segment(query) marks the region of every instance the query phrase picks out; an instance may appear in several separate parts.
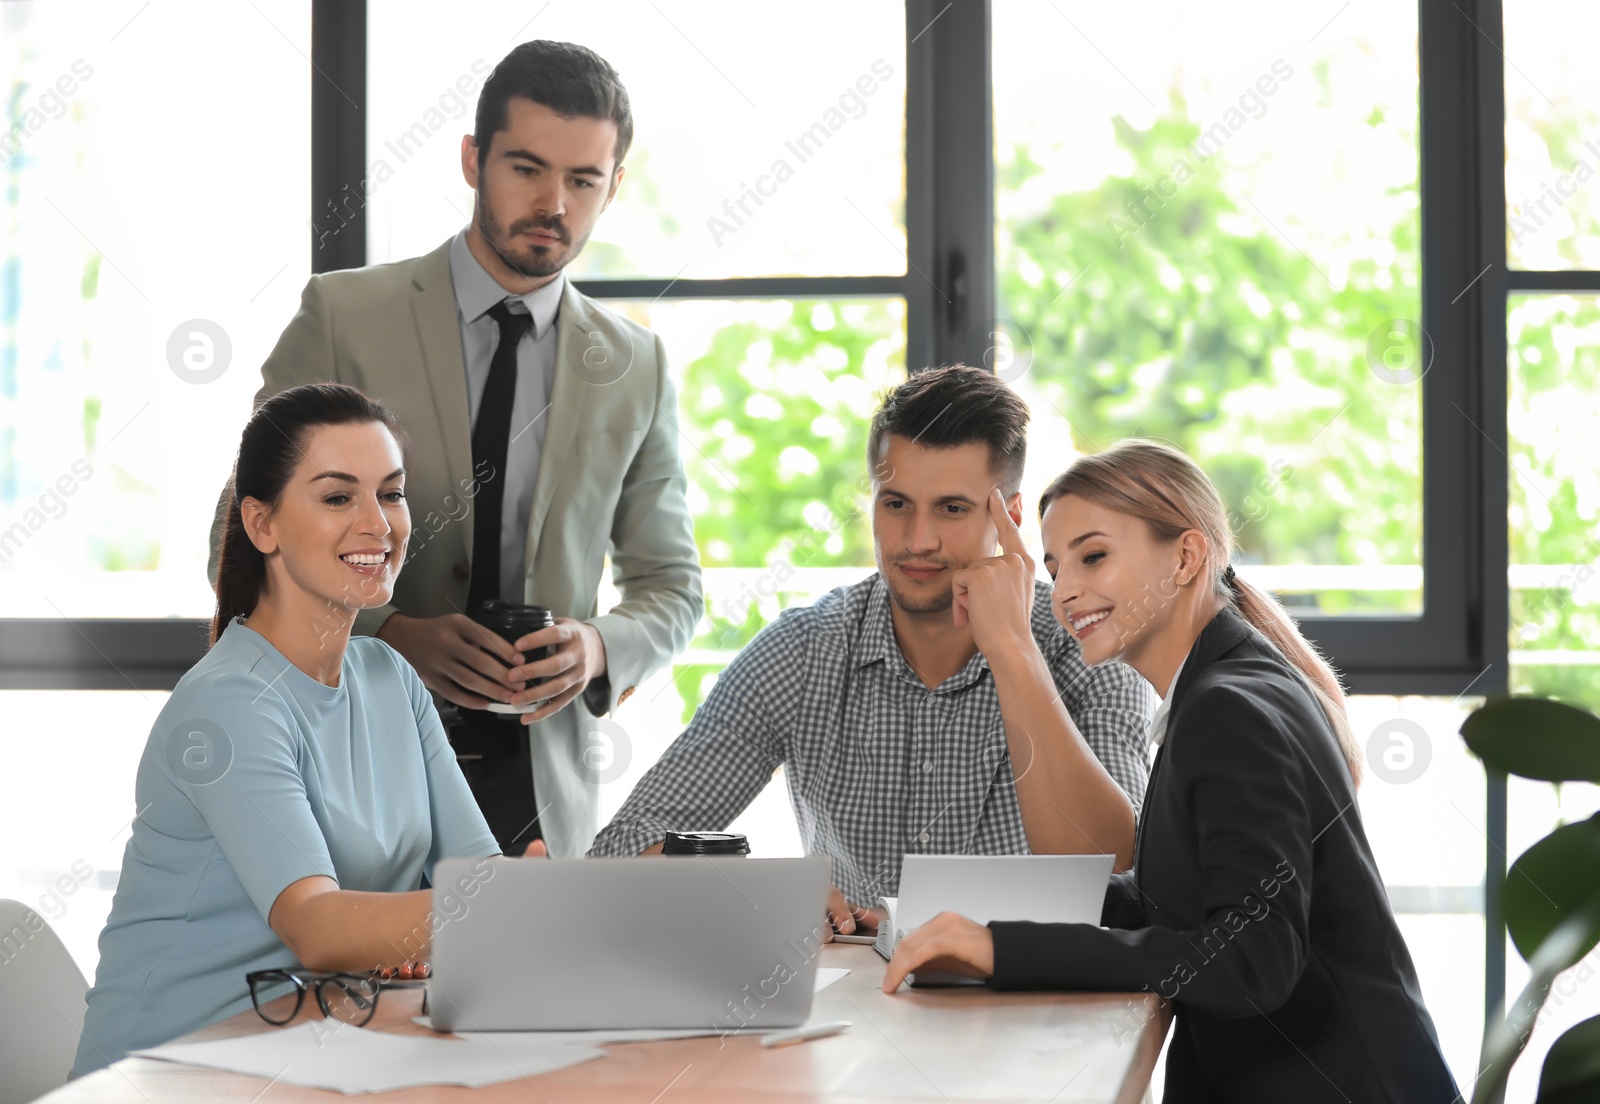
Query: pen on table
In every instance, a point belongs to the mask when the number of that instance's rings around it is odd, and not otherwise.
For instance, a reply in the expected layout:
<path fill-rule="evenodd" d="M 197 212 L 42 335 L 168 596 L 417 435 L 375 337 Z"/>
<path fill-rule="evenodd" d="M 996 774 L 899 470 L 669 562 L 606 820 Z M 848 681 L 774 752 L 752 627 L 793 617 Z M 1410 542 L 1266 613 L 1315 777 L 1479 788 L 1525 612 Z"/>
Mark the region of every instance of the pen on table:
<path fill-rule="evenodd" d="M 842 1032 L 851 1026 L 853 1022 L 846 1020 L 829 1020 L 806 1025 L 796 1029 L 768 1034 L 761 1039 L 761 1047 L 776 1047 L 829 1036 Z"/>

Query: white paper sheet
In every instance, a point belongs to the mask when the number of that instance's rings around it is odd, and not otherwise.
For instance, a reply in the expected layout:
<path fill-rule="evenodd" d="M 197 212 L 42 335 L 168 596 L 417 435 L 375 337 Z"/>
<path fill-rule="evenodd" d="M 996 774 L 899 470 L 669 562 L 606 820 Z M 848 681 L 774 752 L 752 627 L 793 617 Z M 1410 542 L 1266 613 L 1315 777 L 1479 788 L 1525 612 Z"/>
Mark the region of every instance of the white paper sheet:
<path fill-rule="evenodd" d="M 819 992 L 846 976 L 850 971 L 846 968 L 837 968 L 817 967 L 814 988 L 814 992 Z"/>
<path fill-rule="evenodd" d="M 134 1052 L 138 1056 L 246 1074 L 270 1080 L 352 1094 L 373 1093 L 426 1085 L 478 1087 L 562 1068 L 605 1056 L 605 1051 L 526 1034 L 456 1038 L 404 1036 L 324 1021 L 314 1021 L 297 1026 L 234 1039 L 167 1045 Z"/>

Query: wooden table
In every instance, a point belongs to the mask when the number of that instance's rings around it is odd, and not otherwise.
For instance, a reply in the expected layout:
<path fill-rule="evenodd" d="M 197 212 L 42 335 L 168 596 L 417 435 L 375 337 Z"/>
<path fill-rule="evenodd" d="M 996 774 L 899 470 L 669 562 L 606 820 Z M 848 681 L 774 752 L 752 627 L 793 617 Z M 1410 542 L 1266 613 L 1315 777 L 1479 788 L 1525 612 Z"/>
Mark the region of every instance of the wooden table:
<path fill-rule="evenodd" d="M 1062 1104 L 1138 1104 L 1144 1093 L 1170 1019 L 1151 994 L 1002 993 L 973 988 L 880 992 L 885 963 L 869 946 L 824 946 L 819 964 L 852 971 L 816 996 L 813 1019 L 850 1019 L 854 1026 L 843 1034 L 781 1048 L 762 1049 L 755 1037 L 704 1038 L 610 1045 L 607 1058 L 475 1090 L 437 1085 L 360 1098 L 148 1059 L 128 1058 L 45 1096 L 47 1104 L 159 1104 L 357 1100 L 424 1101 L 614 1102 L 618 1104 L 799 1104 L 803 1102 L 931 1101 L 1050 1102 Z M 414 1036 L 428 1033 L 410 1020 L 420 1012 L 420 990 L 385 991 L 371 1028 Z M 193 1042 L 272 1030 L 251 1010 L 181 1039 Z M 308 997 L 301 1020 L 320 1015 Z"/>

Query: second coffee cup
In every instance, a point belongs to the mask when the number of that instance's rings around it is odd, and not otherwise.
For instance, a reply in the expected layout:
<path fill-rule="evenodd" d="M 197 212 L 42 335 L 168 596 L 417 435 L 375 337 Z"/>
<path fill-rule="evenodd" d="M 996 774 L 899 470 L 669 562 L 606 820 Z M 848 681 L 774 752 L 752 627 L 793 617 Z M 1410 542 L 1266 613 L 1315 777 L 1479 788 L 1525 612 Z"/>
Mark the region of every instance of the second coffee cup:
<path fill-rule="evenodd" d="M 513 645 L 526 635 L 554 625 L 554 617 L 549 609 L 537 606 L 508 603 L 501 600 L 487 600 L 471 613 L 472 620 Z M 515 717 L 535 709 L 535 705 L 514 706 L 506 703 L 492 702 L 486 707 L 488 711 L 507 717 Z M 524 663 L 530 663 L 553 656 L 555 650 L 553 646 L 545 646 L 524 652 Z M 526 680 L 525 688 L 531 688 L 545 681 L 544 677 Z"/>

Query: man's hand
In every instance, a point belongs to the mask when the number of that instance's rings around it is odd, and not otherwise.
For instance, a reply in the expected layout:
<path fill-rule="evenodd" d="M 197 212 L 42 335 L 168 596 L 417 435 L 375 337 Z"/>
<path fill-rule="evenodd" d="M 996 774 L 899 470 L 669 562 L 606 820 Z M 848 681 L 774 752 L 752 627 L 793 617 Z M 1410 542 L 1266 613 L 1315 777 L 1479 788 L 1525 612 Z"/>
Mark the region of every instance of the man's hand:
<path fill-rule="evenodd" d="M 1035 563 L 1026 551 L 1019 529 L 1007 510 L 1001 490 L 997 487 L 991 490 L 988 503 L 991 518 L 998 532 L 1001 551 L 999 556 L 975 561 L 952 575 L 954 625 L 959 628 L 971 622 L 975 645 L 987 656 L 997 647 L 1008 642 L 1032 641 L 1030 624 L 1034 595 Z"/>
<path fill-rule="evenodd" d="M 512 666 L 521 663 L 523 656 L 501 637 L 459 613 L 424 619 L 395 612 L 381 626 L 376 636 L 392 646 L 417 670 L 427 688 L 463 708 L 482 709 L 491 701 L 510 702 L 523 681 L 511 677 Z"/>
<path fill-rule="evenodd" d="M 922 967 L 986 979 L 994 973 L 994 949 L 992 933 L 988 928 L 953 912 L 945 911 L 900 940 L 884 975 L 883 992 L 891 995 L 908 975 Z"/>
<path fill-rule="evenodd" d="M 823 942 L 831 942 L 835 931 L 840 935 L 873 934 L 884 920 L 883 916 L 874 909 L 850 905 L 837 887 L 830 886 L 827 905 L 827 924 L 823 931 Z"/>
<path fill-rule="evenodd" d="M 556 618 L 554 626 L 526 635 L 516 642 L 516 647 L 524 656 L 546 646 L 555 646 L 554 654 L 545 659 L 524 663 L 509 672 L 515 686 L 520 688 L 524 679 L 544 677 L 546 681 L 534 687 L 519 692 L 509 700 L 519 706 L 537 704 L 537 708 L 520 716 L 521 723 L 528 724 L 539 721 L 560 711 L 581 694 L 591 681 L 607 673 L 607 662 L 604 642 L 597 629 L 588 623 L 568 618 Z"/>

